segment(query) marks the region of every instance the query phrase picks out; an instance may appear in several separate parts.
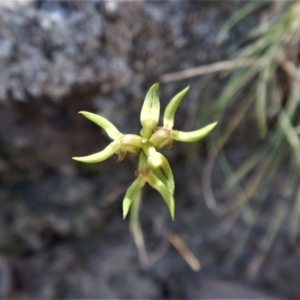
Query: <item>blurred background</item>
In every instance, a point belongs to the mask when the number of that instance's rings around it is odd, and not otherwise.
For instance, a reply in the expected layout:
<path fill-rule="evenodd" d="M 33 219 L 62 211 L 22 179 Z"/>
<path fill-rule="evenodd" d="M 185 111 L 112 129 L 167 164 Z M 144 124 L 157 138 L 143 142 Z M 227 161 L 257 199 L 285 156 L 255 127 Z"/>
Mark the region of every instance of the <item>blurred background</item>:
<path fill-rule="evenodd" d="M 299 120 L 300 84 L 300 10 L 298 1 L 84 1 L 0 0 L 0 296 L 5 299 L 162 298 L 170 299 L 221 298 L 300 298 L 300 254 L 299 237 L 300 199 L 299 176 L 300 161 Z M 218 120 L 218 126 L 204 141 L 188 144 L 174 143 L 172 151 L 164 151 L 174 172 L 175 181 L 176 219 L 172 222 L 165 204 L 157 192 L 146 187 L 139 216 L 146 246 L 137 246 L 129 228 L 129 220 L 122 220 L 122 199 L 127 188 L 133 180 L 138 158 L 130 154 L 119 164 L 114 156 L 102 163 L 90 165 L 75 162 L 70 157 L 88 155 L 104 148 L 110 141 L 103 131 L 78 113 L 82 110 L 98 113 L 111 121 L 124 133 L 140 133 L 139 113 L 146 93 L 154 82 L 160 82 L 160 96 L 162 109 L 177 92 L 190 85 L 190 90 L 177 111 L 175 127 L 187 132 Z"/>

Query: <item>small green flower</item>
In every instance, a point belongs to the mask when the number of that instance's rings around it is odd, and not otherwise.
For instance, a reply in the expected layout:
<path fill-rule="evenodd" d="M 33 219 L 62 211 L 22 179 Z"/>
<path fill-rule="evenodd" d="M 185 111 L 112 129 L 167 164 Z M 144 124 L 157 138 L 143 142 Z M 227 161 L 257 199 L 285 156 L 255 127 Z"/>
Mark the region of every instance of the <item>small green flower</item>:
<path fill-rule="evenodd" d="M 194 142 L 199 140 L 205 137 L 217 124 L 217 122 L 213 123 L 195 131 L 187 132 L 180 131 L 176 130 L 173 130 L 175 113 L 181 101 L 189 89 L 189 87 L 187 87 L 172 98 L 165 110 L 163 121 L 163 127 L 159 128 L 151 137 L 149 141 L 155 148 L 159 149 L 165 146 L 166 148 L 171 149 L 173 140 L 184 142 Z"/>
<path fill-rule="evenodd" d="M 173 174 L 167 159 L 160 153 L 157 150 L 163 147 L 171 149 L 173 140 L 184 142 L 192 142 L 200 140 L 204 137 L 216 126 L 216 122 L 198 130 L 189 132 L 173 130 L 175 113 L 182 99 L 187 92 L 189 87 L 183 90 L 172 98 L 165 110 L 162 127 L 157 127 L 159 120 L 160 111 L 159 92 L 159 84 L 155 83 L 149 90 L 145 98 L 140 117 L 142 128 L 140 132 L 140 136 L 133 134 L 123 134 L 110 122 L 106 119 L 98 115 L 87 112 L 80 112 L 84 116 L 104 129 L 108 135 L 113 141 L 103 150 L 97 153 L 83 157 L 73 157 L 74 160 L 87 163 L 97 163 L 105 160 L 115 153 L 119 156 L 117 161 L 121 161 L 126 156 L 127 152 L 138 154 L 139 158 L 138 170 L 136 172 L 137 177 L 129 187 L 125 195 L 123 202 L 123 217 L 126 217 L 134 200 L 139 192 L 146 183 L 159 192 L 165 201 L 169 209 L 172 218 L 174 221 L 175 211 L 174 193 L 175 187 Z"/>
<path fill-rule="evenodd" d="M 142 147 L 141 142 L 141 137 L 137 135 L 131 134 L 126 134 L 124 135 L 118 131 L 118 129 L 110 122 L 106 119 L 98 115 L 89 112 L 81 111 L 80 113 L 93 122 L 105 130 L 108 135 L 113 141 L 103 150 L 97 153 L 88 156 L 80 157 L 73 157 L 73 159 L 81 162 L 88 163 L 96 163 L 101 162 L 105 160 L 111 156 L 116 153 L 118 156 L 117 162 L 121 161 L 126 156 L 127 152 L 138 153 L 141 147 Z"/>
<path fill-rule="evenodd" d="M 140 189 L 144 186 L 146 182 L 153 188 L 159 192 L 165 201 L 169 209 L 172 218 L 174 221 L 175 211 L 175 204 L 173 194 L 164 182 L 160 179 L 160 175 L 157 176 L 157 174 L 160 170 L 161 164 L 165 164 L 165 160 L 161 161 L 158 158 L 158 170 L 154 167 L 151 168 L 148 163 L 149 159 L 145 153 L 141 151 L 139 159 L 139 168 L 136 173 L 138 175 L 137 179 L 133 182 L 126 192 L 123 202 L 123 219 L 127 216 L 131 205 Z M 171 183 L 171 190 L 174 190 L 174 182 L 172 173 L 169 165 L 167 161 L 167 173 L 171 171 L 171 178 L 170 179 L 173 183 Z M 169 176 L 167 175 L 166 178 Z"/>

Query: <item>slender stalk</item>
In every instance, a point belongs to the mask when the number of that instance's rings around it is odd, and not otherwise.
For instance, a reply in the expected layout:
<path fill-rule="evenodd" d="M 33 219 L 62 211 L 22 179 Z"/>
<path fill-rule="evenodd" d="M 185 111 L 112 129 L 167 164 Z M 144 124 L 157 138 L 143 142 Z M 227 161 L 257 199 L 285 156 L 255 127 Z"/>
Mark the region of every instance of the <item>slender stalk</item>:
<path fill-rule="evenodd" d="M 149 261 L 145 246 L 142 230 L 141 225 L 139 219 L 139 213 L 141 204 L 142 196 L 142 192 L 140 189 L 133 202 L 132 202 L 130 214 L 130 229 L 132 236 L 133 234 L 134 241 L 138 251 L 139 258 L 141 265 L 145 268 L 149 266 Z"/>

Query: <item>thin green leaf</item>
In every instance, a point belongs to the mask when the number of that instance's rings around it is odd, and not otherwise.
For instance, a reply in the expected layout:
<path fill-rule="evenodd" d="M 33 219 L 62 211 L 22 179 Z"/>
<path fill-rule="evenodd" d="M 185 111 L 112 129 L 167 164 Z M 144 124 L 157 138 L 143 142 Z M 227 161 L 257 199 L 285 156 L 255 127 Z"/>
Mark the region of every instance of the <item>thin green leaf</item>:
<path fill-rule="evenodd" d="M 231 28 L 242 19 L 255 10 L 261 6 L 271 2 L 271 0 L 267 1 L 259 1 L 251 2 L 248 4 L 244 6 L 239 10 L 222 26 L 221 30 L 217 36 L 216 39 L 216 43 L 219 44 L 223 41 Z"/>
<path fill-rule="evenodd" d="M 246 159 L 244 161 L 239 167 L 238 169 L 234 171 L 231 175 L 227 176 L 222 192 L 225 193 L 229 192 L 234 186 L 240 183 L 246 176 L 251 171 L 258 165 L 269 152 L 269 147 L 261 147 L 252 155 L 251 155 Z"/>
<path fill-rule="evenodd" d="M 218 98 L 217 99 L 215 103 L 215 107 L 219 110 L 219 115 L 224 113 L 225 108 L 234 101 L 239 94 L 240 92 L 244 91 L 245 86 L 246 86 L 259 71 L 260 67 L 258 66 L 255 66 L 247 68 L 237 71 L 233 74 Z M 217 115 L 218 120 L 221 119 Z"/>
<path fill-rule="evenodd" d="M 271 63 L 271 61 L 269 61 L 267 65 L 265 67 L 260 74 L 256 91 L 257 93 L 256 108 L 258 123 L 261 138 L 265 138 L 267 131 L 267 108 L 266 108 L 268 81 L 269 83 L 271 71 L 273 70 Z"/>

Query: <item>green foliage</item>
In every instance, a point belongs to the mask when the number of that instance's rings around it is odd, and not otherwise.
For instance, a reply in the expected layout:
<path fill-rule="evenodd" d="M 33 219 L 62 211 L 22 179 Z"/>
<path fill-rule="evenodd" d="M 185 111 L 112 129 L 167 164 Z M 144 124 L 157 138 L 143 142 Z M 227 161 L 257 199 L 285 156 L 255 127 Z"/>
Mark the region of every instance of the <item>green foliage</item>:
<path fill-rule="evenodd" d="M 104 160 L 116 153 L 118 154 L 118 161 L 121 161 L 126 155 L 128 151 L 137 154 L 139 158 L 138 169 L 136 172 L 137 177 L 127 190 L 123 202 L 123 218 L 127 216 L 131 206 L 134 201 L 140 201 L 140 192 L 143 186 L 147 183 L 161 194 L 169 209 L 172 218 L 174 221 L 175 212 L 174 193 L 175 187 L 173 174 L 167 159 L 160 153 L 156 150 L 165 146 L 170 149 L 173 140 L 185 142 L 194 142 L 203 138 L 215 127 L 217 123 L 213 123 L 201 129 L 190 132 L 182 132 L 173 129 L 175 113 L 180 102 L 188 90 L 188 87 L 182 91 L 172 99 L 166 109 L 162 127 L 157 127 L 160 113 L 159 90 L 159 86 L 157 82 L 151 87 L 146 96 L 141 112 L 140 119 L 142 127 L 140 136 L 133 134 L 123 134 L 110 122 L 106 119 L 93 113 L 85 112 L 80 112 L 84 116 L 104 129 L 108 135 L 113 141 L 103 150 L 97 153 L 83 157 L 73 157 L 74 160 L 86 163 L 96 163 Z"/>
<path fill-rule="evenodd" d="M 266 252 L 270 247 L 285 220 L 287 210 L 291 208 L 289 216 L 290 229 L 290 239 L 296 241 L 300 220 L 300 180 L 300 148 L 299 129 L 300 119 L 299 115 L 300 103 L 300 66 L 299 62 L 300 22 L 300 2 L 286 2 L 260 1 L 247 4 L 231 18 L 224 26 L 217 39 L 219 43 L 225 38 L 231 28 L 248 14 L 263 5 L 271 4 L 263 22 L 250 31 L 248 35 L 235 45 L 239 49 L 234 53 L 237 66 L 241 62 L 249 62 L 248 66 L 232 71 L 229 80 L 214 104 L 213 110 L 222 126 L 218 126 L 219 132 L 218 137 L 211 143 L 211 155 L 204 169 L 204 175 L 206 179 L 204 192 L 208 203 L 221 213 L 230 212 L 236 217 L 239 212 L 244 222 L 248 226 L 247 235 L 249 234 L 256 221 L 263 203 L 270 191 L 280 167 L 285 167 L 286 177 L 282 182 L 281 190 L 274 200 L 274 216 L 260 246 L 261 254 L 254 258 L 252 262 L 258 270 Z M 231 165 L 224 150 L 224 146 L 237 129 L 244 124 L 246 116 L 250 113 L 253 108 L 255 113 L 260 137 L 262 141 L 259 148 L 235 169 Z M 212 166 L 217 159 L 226 179 L 217 196 L 230 199 L 230 203 L 216 205 L 209 178 L 211 176 Z M 233 256 L 237 255 L 246 241 L 246 235 L 233 250 Z M 229 120 L 224 118 L 228 109 L 234 107 L 234 111 Z M 249 205 L 249 199 L 256 200 L 255 205 Z M 296 201 L 289 203 L 292 199 Z"/>

